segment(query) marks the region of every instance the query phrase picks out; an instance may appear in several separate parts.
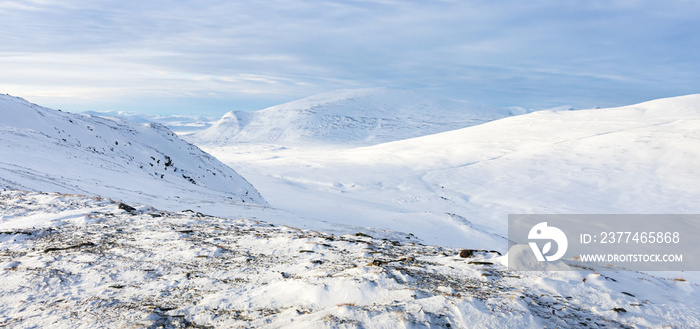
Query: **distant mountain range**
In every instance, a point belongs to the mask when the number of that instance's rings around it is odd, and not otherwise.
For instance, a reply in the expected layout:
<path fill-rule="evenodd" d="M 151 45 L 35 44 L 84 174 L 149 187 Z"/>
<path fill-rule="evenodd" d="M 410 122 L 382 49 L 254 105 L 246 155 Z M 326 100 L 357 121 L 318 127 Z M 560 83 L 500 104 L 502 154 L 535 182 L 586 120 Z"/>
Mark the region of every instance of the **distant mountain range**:
<path fill-rule="evenodd" d="M 121 111 L 83 111 L 82 114 L 95 116 L 123 118 L 136 123 L 159 123 L 164 125 L 177 134 L 183 134 L 190 133 L 208 128 L 217 119 L 214 117 L 177 115 L 156 115 L 140 114 Z"/>
<path fill-rule="evenodd" d="M 255 188 L 233 170 L 198 148 L 181 139 L 163 125 L 155 123 L 134 123 L 129 120 L 68 113 L 46 108 L 30 103 L 23 99 L 0 94 L 0 188 L 95 195 L 160 206 L 170 209 L 215 200 L 232 203 L 267 204 Z"/>
<path fill-rule="evenodd" d="M 233 111 L 228 113 L 210 127 L 185 138 L 197 143 L 242 143 L 299 144 L 334 144 L 371 145 L 437 133 L 471 126 L 513 115 L 513 111 L 521 114 L 523 109 L 507 109 L 423 95 L 413 92 L 380 88 L 340 90 L 325 93 L 257 111 Z"/>

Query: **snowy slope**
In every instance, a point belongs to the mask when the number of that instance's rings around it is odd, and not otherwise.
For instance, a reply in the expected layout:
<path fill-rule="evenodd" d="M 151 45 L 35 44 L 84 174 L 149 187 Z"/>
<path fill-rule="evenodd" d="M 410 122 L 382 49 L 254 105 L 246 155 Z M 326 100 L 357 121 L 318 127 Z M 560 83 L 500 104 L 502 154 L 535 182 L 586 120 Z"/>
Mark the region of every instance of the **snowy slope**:
<path fill-rule="evenodd" d="M 421 179 L 436 189 L 449 191 L 448 198 L 475 210 L 482 216 L 511 213 L 698 213 L 700 206 L 696 201 L 700 196 L 700 95 L 690 95 L 617 108 L 569 112 L 544 111 L 502 120 L 477 127 L 356 151 L 347 155 L 366 157 L 367 161 L 392 155 L 390 162 L 422 168 L 427 172 Z"/>
<path fill-rule="evenodd" d="M 122 119 L 97 117 L 60 112 L 35 105 L 22 99 L 0 94 L 0 187 L 26 190 L 51 191 L 97 195 L 133 202 L 139 201 L 169 208 L 182 209 L 190 205 L 216 201 L 231 203 L 267 204 L 255 188 L 233 170 L 199 149 L 175 136 L 171 131 L 159 124 L 136 124 Z"/>
<path fill-rule="evenodd" d="M 200 144 L 211 143 L 221 144 L 243 142 L 282 144 L 345 144 L 368 145 L 426 135 L 471 126 L 510 115 L 510 110 L 427 96 L 412 92 L 378 88 L 376 89 L 357 89 L 333 91 L 253 112 L 234 111 L 228 113 L 209 128 L 186 138 Z"/>
<path fill-rule="evenodd" d="M 662 279 L 641 273 L 579 268 L 571 272 L 510 272 L 496 253 L 475 251 L 472 257 L 462 259 L 456 249 L 354 235 L 333 235 L 245 219 L 233 220 L 186 212 L 167 212 L 133 204 L 133 210 L 126 211 L 117 203 L 93 198 L 0 190 L 0 325 L 16 328 L 120 328 L 124 327 L 159 328 L 695 328 L 700 327 L 700 297 L 698 285 L 679 279 Z"/>
<path fill-rule="evenodd" d="M 700 213 L 700 128 L 700 95 L 690 95 L 617 108 L 570 111 L 543 111 L 501 119 L 480 125 L 434 135 L 361 148 L 331 149 L 294 147 L 286 148 L 248 145 L 204 147 L 211 153 L 226 163 L 232 164 L 259 188 L 272 205 L 313 218 L 323 218 L 332 222 L 397 230 L 414 234 L 425 242 L 458 247 L 467 246 L 505 251 L 507 214 L 521 213 Z"/>

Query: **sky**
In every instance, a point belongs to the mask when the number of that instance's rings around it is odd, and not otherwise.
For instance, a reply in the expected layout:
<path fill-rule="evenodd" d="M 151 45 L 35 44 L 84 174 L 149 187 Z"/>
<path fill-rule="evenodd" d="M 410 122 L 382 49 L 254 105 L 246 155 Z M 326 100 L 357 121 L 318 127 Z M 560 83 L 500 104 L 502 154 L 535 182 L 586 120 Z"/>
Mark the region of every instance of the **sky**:
<path fill-rule="evenodd" d="M 319 0 L 267 1 L 60 0 L 0 0 L 0 92 L 22 97 L 40 105 L 71 111 L 102 111 L 119 110 L 139 113 L 219 115 L 232 110 L 255 110 L 335 89 L 377 87 L 412 90 L 432 95 L 502 106 L 518 106 L 535 109 L 566 105 L 583 108 L 625 105 L 663 97 L 700 93 L 700 0 L 641 1 L 542 1 L 439 1 L 384 0 L 328 1 Z"/>

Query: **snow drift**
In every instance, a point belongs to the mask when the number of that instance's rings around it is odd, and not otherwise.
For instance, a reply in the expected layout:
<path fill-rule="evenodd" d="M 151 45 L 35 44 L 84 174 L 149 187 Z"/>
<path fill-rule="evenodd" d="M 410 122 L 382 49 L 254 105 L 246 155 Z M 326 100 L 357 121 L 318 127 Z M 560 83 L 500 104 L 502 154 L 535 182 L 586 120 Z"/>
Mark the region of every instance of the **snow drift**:
<path fill-rule="evenodd" d="M 14 189 L 98 195 L 134 202 L 145 202 L 170 209 L 215 200 L 232 203 L 267 204 L 255 188 L 233 170 L 198 148 L 182 140 L 161 124 L 138 124 L 122 119 L 73 114 L 44 108 L 21 99 L 7 95 L 0 95 L 0 187 Z"/>

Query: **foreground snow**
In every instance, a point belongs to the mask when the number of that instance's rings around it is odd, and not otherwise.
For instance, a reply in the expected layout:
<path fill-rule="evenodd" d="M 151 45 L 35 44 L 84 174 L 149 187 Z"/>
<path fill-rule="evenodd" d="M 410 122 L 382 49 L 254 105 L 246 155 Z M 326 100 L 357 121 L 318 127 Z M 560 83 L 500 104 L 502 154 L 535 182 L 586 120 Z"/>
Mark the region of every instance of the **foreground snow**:
<path fill-rule="evenodd" d="M 470 258 L 458 257 L 459 250 L 357 235 L 335 235 L 246 219 L 230 220 L 189 212 L 164 212 L 145 206 L 127 205 L 102 199 L 67 195 L 4 191 L 0 195 L 0 325 L 22 328 L 39 327 L 65 328 L 130 327 L 372 328 L 485 327 L 513 328 L 570 327 L 656 327 L 691 328 L 700 326 L 699 286 L 685 281 L 661 279 L 633 272 L 597 272 L 593 269 L 556 273 L 511 273 L 501 264 L 503 258 L 492 252 L 477 252 Z"/>

